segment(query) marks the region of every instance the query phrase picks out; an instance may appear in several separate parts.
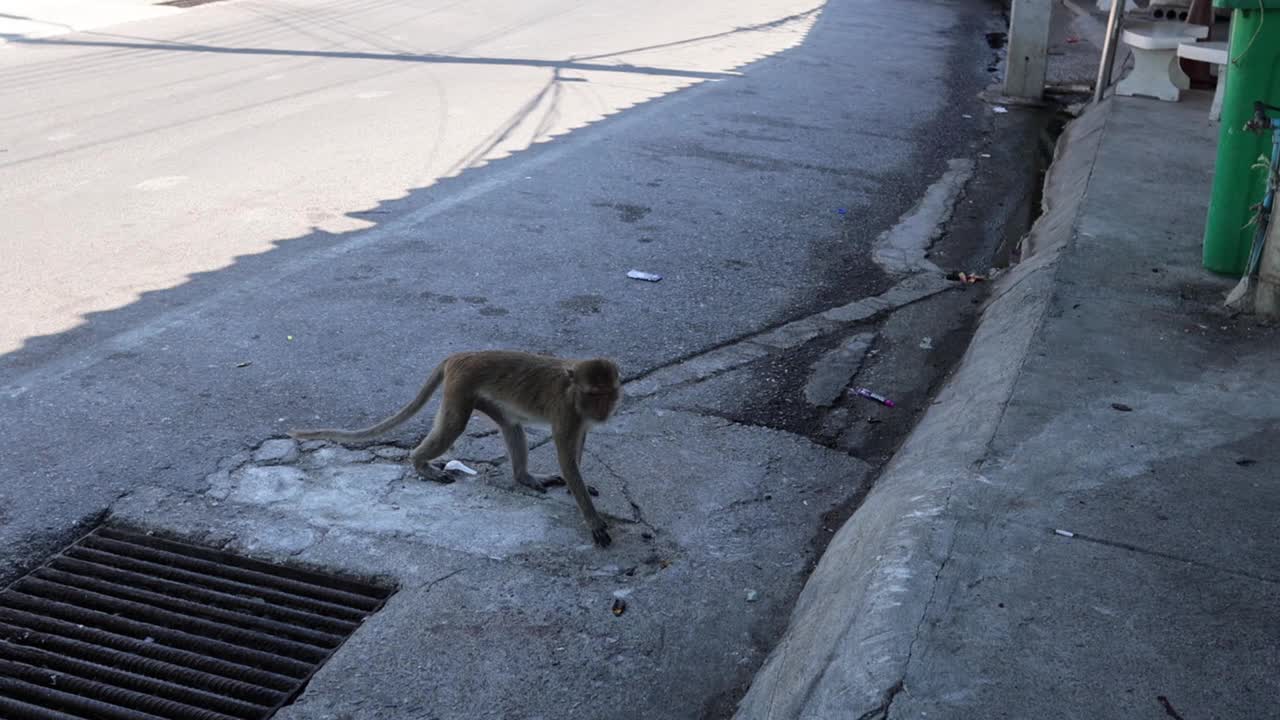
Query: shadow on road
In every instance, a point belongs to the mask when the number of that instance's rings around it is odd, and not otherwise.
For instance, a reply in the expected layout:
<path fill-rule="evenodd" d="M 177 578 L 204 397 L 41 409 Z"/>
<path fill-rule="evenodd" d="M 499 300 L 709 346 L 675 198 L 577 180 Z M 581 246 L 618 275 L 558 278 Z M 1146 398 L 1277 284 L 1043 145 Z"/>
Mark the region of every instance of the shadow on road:
<path fill-rule="evenodd" d="M 720 80 L 744 76 L 743 67 L 802 45 L 811 25 L 804 25 L 799 39 L 778 50 L 754 55 L 727 71 L 708 71 L 600 61 L 645 52 L 691 45 L 745 33 L 769 31 L 795 23 L 812 23 L 826 4 L 764 22 L 674 41 L 561 60 L 507 57 L 472 57 L 427 53 L 363 52 L 220 46 L 87 31 L 72 37 L 0 36 L 11 42 L 29 46 L 98 48 L 123 51 L 228 54 L 435 64 L 506 66 L 551 69 L 551 78 L 478 144 L 466 151 L 429 186 L 407 189 L 403 195 L 366 209 L 346 211 L 343 216 L 372 224 L 357 230 L 335 233 L 313 226 L 308 234 L 273 240 L 276 250 L 237 256 L 231 266 L 189 274 L 183 282 L 167 288 L 145 291 L 128 306 L 83 314 L 81 324 L 61 332 L 26 338 L 21 348 L 0 357 L 0 395 L 18 396 L 41 381 L 54 379 L 121 352 L 131 352 L 153 336 L 186 322 L 189 316 L 217 304 L 226 295 L 244 291 L 243 284 L 262 282 L 264 272 L 277 277 L 295 273 L 344 252 L 344 242 L 360 242 L 361 234 L 401 229 L 394 221 L 412 211 L 477 183 L 460 175 L 568 135 L 587 126 L 707 80 Z M 565 83 L 580 80 L 562 76 L 567 71 L 605 72 L 678 78 L 691 82 L 639 102 L 605 110 L 604 116 L 514 149 L 499 150 L 516 131 L 535 121 L 533 138 L 549 133 Z M 10 168 L 202 121 L 199 117 L 160 126 L 151 126 L 0 163 L 0 168 Z M 248 108 L 230 107 L 228 113 Z M 314 87 L 300 94 L 317 92 Z M 129 58 L 114 54 L 111 59 Z"/>

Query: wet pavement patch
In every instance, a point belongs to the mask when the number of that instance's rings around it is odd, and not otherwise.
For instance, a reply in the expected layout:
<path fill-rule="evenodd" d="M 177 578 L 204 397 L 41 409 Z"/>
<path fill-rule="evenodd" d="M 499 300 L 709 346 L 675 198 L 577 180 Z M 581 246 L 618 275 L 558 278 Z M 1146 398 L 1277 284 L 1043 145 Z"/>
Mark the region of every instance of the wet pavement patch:
<path fill-rule="evenodd" d="M 96 529 L 0 593 L 0 715 L 5 717 L 66 718 L 253 720 L 269 717 L 295 697 L 312 675 L 369 616 L 379 610 L 392 591 L 356 581 L 249 559 L 213 549 L 105 525 Z"/>

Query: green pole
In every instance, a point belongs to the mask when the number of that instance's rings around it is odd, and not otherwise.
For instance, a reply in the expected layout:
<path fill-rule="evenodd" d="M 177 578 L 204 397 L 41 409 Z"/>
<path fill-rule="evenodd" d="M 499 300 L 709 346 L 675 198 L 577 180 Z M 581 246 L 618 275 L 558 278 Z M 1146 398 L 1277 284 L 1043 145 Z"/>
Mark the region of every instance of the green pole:
<path fill-rule="evenodd" d="M 1251 207 L 1260 202 L 1265 191 L 1265 171 L 1251 169 L 1261 156 L 1269 157 L 1270 135 L 1246 132 L 1243 125 L 1252 117 L 1255 100 L 1280 106 L 1280 0 L 1215 0 L 1216 7 L 1233 9 L 1229 43 L 1229 63 L 1226 72 L 1217 158 L 1203 244 L 1203 265 L 1212 271 L 1236 276 L 1243 275 L 1255 229 L 1248 224 L 1252 215 Z"/>

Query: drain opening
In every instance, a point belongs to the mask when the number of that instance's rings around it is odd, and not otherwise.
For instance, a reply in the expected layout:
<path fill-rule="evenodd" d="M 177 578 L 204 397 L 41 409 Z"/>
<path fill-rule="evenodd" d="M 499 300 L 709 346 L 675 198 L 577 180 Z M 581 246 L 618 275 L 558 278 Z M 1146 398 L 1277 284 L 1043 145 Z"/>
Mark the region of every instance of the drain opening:
<path fill-rule="evenodd" d="M 120 528 L 99 527 L 0 593 L 0 716 L 41 720 L 262 720 L 293 700 L 311 676 L 370 615 L 379 610 L 392 591 L 351 580 L 272 564 Z"/>

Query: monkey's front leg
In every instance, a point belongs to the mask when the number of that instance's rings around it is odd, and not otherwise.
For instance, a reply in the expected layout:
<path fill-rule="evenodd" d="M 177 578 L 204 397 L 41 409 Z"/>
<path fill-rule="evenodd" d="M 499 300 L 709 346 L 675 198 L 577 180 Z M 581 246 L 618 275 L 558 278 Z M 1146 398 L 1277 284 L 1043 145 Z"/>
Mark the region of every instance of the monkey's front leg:
<path fill-rule="evenodd" d="M 577 503 L 582 514 L 591 532 L 594 543 L 601 547 L 608 547 L 612 541 L 607 529 L 607 523 L 597 512 L 590 498 L 589 492 L 579 470 L 578 459 L 581 454 L 581 447 L 585 439 L 585 428 L 574 428 L 565 430 L 558 430 L 553 434 L 562 474 Z"/>

